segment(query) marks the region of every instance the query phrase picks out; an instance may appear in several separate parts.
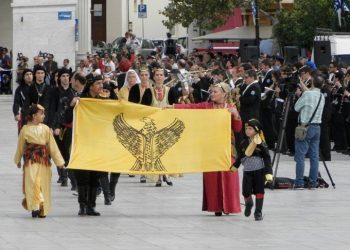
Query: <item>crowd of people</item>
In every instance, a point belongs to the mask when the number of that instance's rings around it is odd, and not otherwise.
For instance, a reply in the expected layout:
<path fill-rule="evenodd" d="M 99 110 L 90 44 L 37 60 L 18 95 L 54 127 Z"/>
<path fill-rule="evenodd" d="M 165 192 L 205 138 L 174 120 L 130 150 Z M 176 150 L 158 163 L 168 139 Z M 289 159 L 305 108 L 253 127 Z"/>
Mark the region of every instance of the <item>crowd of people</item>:
<path fill-rule="evenodd" d="M 331 150 L 349 154 L 350 138 L 350 70 L 333 62 L 328 66 L 317 67 L 305 57 L 293 64 L 286 64 L 281 56 L 271 57 L 262 54 L 257 62 L 242 62 L 238 56 L 208 53 L 194 53 L 187 56 L 163 55 L 156 53 L 148 56 L 136 55 L 128 50 L 121 50 L 121 53 L 105 53 L 103 57 L 92 55 L 80 61 L 76 71 L 69 67 L 69 61 L 65 60 L 63 67 L 59 69 L 51 54 L 45 62 L 39 57 L 34 57 L 34 66 L 22 68 L 22 78 L 14 96 L 13 113 L 18 124 L 19 142 L 16 157 L 16 164 L 20 167 L 21 157 L 24 156 L 24 164 L 26 208 L 32 212 L 33 217 L 46 216 L 50 201 L 48 197 L 49 188 L 38 188 L 38 178 L 46 183 L 49 174 L 39 171 L 34 175 L 27 172 L 30 164 L 46 169 L 48 165 L 47 161 L 50 154 L 56 163 L 61 186 L 67 186 L 69 178 L 73 190 L 78 190 L 79 215 L 101 215 L 95 209 L 98 192 L 101 186 L 105 205 L 110 205 L 116 197 L 115 191 L 120 174 L 82 170 L 72 171 L 63 167 L 68 165 L 72 133 L 73 109 L 79 98 L 117 99 L 160 108 L 186 108 L 209 109 L 223 108 L 231 111 L 232 129 L 232 171 L 203 174 L 203 211 L 215 212 L 217 216 L 228 213 L 240 213 L 238 167 L 242 164 L 244 168 L 243 191 L 246 207 L 244 214 L 249 217 L 253 204 L 252 195 L 256 195 L 254 218 L 261 221 L 265 181 L 272 181 L 272 169 L 269 150 L 276 150 L 277 139 L 282 129 L 283 119 L 288 119 L 285 131 L 286 136 L 282 142 L 282 153 L 295 156 L 296 166 L 295 189 L 305 188 L 303 180 L 305 156 L 309 153 L 311 169 L 307 188 L 314 190 L 317 186 L 318 162 L 319 154 L 325 160 L 331 160 Z M 162 175 L 155 178 L 155 185 L 160 188 L 164 182 L 170 186 L 174 184 L 168 175 Z M 307 127 L 305 138 L 295 139 L 295 130 L 299 124 Z M 148 182 L 147 176 L 141 176 L 140 183 Z M 58 156 L 53 144 L 57 144 L 58 150 L 63 157 Z M 29 158 L 36 154 L 41 160 Z M 290 109 L 286 109 L 286 101 L 290 102 Z M 49 145 L 47 148 L 37 145 Z M 331 141 L 335 142 L 332 149 Z"/>
<path fill-rule="evenodd" d="M 12 93 L 11 86 L 11 81 L 12 77 L 11 70 L 12 66 L 11 65 L 11 57 L 7 48 L 3 47 L 0 46 L 0 94 L 10 94 Z"/>

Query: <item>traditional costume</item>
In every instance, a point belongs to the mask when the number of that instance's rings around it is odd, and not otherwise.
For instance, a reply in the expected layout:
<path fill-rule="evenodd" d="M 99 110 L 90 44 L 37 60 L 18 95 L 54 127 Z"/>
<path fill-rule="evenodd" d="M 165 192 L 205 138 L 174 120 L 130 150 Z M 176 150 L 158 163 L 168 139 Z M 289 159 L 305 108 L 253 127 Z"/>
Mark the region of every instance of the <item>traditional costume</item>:
<path fill-rule="evenodd" d="M 22 203 L 24 208 L 30 211 L 36 211 L 40 210 L 40 217 L 45 217 L 48 213 L 51 207 L 51 179 L 52 175 L 50 157 L 51 157 L 57 166 L 63 166 L 65 162 L 59 151 L 59 150 L 52 133 L 49 127 L 43 124 L 34 125 L 30 123 L 23 126 L 19 135 L 18 144 L 15 159 L 16 165 L 19 165 L 23 156 L 24 156 L 23 172 L 23 192 L 25 196 Z"/>
<path fill-rule="evenodd" d="M 239 192 L 239 177 L 237 172 L 233 173 L 229 171 L 224 172 L 213 172 L 203 173 L 203 200 L 202 209 L 203 211 L 214 212 L 218 213 L 218 215 L 223 212 L 227 214 L 232 213 L 237 213 L 241 212 L 240 203 Z M 204 103 L 192 104 L 175 104 L 173 108 L 186 109 L 216 109 L 214 102 L 202 102 Z M 231 127 L 232 131 L 231 136 L 232 140 L 232 153 L 231 160 L 233 164 L 235 162 L 235 158 L 234 132 L 240 132 L 242 125 L 241 120 L 235 120 L 232 116 L 231 121 Z M 235 107 L 235 105 L 226 103 L 224 108 L 229 109 Z"/>
<path fill-rule="evenodd" d="M 244 171 L 242 187 L 243 194 L 245 201 L 245 216 L 249 218 L 253 205 L 252 194 L 256 195 L 256 207 L 254 215 L 256 220 L 262 220 L 262 210 L 264 195 L 264 191 L 265 181 L 272 181 L 272 171 L 270 155 L 262 133 L 262 127 L 258 120 L 252 119 L 245 124 L 251 127 L 257 132 L 253 139 L 249 138 L 245 138 L 242 142 L 236 161 L 233 165 L 233 170 L 237 170 L 241 163 L 244 167 Z"/>

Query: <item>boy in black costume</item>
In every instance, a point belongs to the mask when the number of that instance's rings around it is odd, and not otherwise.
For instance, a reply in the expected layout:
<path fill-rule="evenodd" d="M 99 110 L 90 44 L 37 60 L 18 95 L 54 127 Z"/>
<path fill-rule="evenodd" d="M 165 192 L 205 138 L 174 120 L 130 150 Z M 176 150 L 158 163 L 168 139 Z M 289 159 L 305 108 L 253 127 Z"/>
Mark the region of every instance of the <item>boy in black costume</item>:
<path fill-rule="evenodd" d="M 253 205 L 252 193 L 256 196 L 255 212 L 254 213 L 255 220 L 259 221 L 263 219 L 262 212 L 265 181 L 270 182 L 272 181 L 272 173 L 271 160 L 267 145 L 265 142 L 262 131 L 262 127 L 259 121 L 255 119 L 250 119 L 245 125 L 245 133 L 247 137 L 241 142 L 240 149 L 238 152 L 238 156 L 235 162 L 231 168 L 232 171 L 236 171 L 241 163 L 244 167 L 244 171 L 242 187 L 242 191 L 245 201 L 245 209 L 244 213 L 246 217 L 250 216 Z"/>

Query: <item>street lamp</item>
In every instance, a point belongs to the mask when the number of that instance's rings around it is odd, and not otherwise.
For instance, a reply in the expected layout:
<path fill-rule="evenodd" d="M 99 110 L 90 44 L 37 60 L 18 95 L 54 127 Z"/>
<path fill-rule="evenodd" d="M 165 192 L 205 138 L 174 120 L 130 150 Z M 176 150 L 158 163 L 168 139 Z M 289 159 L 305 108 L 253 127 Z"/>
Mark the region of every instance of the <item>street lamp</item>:
<path fill-rule="evenodd" d="M 254 14 L 255 22 L 255 34 L 256 44 L 259 48 L 260 45 L 260 41 L 259 26 L 259 10 L 258 1 L 256 0 L 254 0 L 255 10 L 255 16 Z"/>

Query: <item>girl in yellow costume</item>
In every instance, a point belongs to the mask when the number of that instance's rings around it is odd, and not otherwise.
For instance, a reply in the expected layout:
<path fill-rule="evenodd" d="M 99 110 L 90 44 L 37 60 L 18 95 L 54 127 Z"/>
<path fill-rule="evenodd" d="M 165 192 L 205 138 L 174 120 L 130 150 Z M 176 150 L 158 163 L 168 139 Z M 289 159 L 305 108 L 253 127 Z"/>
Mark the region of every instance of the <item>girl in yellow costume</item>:
<path fill-rule="evenodd" d="M 22 203 L 24 208 L 32 212 L 32 218 L 36 217 L 45 218 L 51 206 L 51 179 L 52 175 L 50 157 L 51 157 L 57 166 L 63 167 L 65 162 L 59 151 L 51 130 L 50 128 L 42 123 L 45 117 L 44 112 L 44 108 L 38 104 L 34 104 L 29 108 L 28 124 L 23 127 L 19 135 L 17 149 L 15 157 L 15 163 L 19 169 L 21 166 L 21 159 L 24 158 L 23 171 L 23 192 L 25 196 Z"/>

